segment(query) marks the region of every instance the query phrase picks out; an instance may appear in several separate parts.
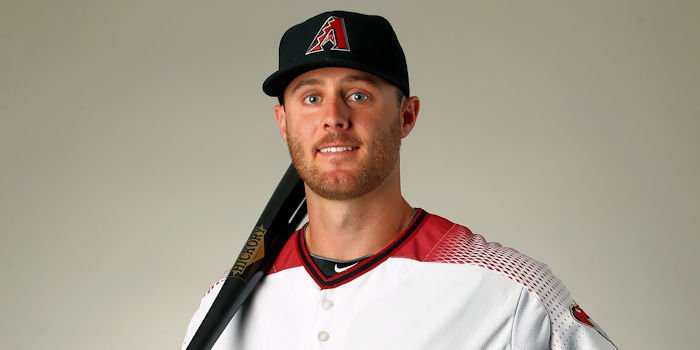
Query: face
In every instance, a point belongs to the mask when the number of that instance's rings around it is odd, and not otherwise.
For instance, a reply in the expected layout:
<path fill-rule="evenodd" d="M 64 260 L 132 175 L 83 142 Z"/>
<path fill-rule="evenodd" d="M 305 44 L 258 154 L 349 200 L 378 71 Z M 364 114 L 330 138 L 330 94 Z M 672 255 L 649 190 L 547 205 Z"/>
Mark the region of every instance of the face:
<path fill-rule="evenodd" d="M 290 83 L 284 93 L 285 106 L 275 106 L 275 114 L 282 136 L 287 141 L 293 162 L 300 176 L 311 190 L 320 196 L 328 199 L 341 200 L 359 197 L 381 186 L 392 174 L 398 177 L 398 164 L 401 139 L 408 135 L 414 124 L 418 110 L 418 100 L 414 97 L 397 100 L 397 88 L 376 76 L 353 69 L 333 67 L 313 70 L 299 76 Z"/>

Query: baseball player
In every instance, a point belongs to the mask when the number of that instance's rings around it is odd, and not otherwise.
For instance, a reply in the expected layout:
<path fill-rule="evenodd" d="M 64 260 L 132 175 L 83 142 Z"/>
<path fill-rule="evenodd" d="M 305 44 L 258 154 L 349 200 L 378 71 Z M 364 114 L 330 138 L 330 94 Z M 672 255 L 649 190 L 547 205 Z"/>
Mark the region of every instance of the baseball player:
<path fill-rule="evenodd" d="M 280 134 L 288 144 L 292 160 L 305 185 L 309 222 L 293 234 L 250 300 L 228 325 L 213 349 L 615 349 L 613 343 L 573 300 L 568 290 L 545 265 L 513 250 L 488 241 L 465 227 L 407 203 L 400 191 L 400 143 L 415 127 L 420 107 L 419 98 L 410 95 L 408 73 L 403 51 L 389 22 L 381 17 L 342 11 L 325 12 L 294 26 L 284 33 L 279 46 L 279 69 L 263 82 L 263 92 L 280 100 L 274 111 Z M 187 329 L 184 350 L 222 286 L 218 281 L 203 298 Z"/>

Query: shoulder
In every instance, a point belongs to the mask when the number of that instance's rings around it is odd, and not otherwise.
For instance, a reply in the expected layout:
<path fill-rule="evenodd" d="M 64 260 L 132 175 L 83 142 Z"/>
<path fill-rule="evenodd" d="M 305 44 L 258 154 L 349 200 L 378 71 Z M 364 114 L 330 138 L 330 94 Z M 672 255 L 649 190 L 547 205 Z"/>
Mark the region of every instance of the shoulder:
<path fill-rule="evenodd" d="M 547 265 L 518 251 L 495 242 L 487 241 L 482 235 L 474 233 L 466 227 L 436 215 L 428 214 L 413 238 L 402 250 L 401 255 L 424 262 L 431 263 L 457 264 L 481 268 L 488 274 L 499 274 L 508 278 L 525 289 L 530 297 L 530 302 L 539 305 L 536 309 L 545 310 L 551 331 L 550 338 L 550 348 L 584 348 L 589 345 L 595 348 L 615 348 L 606 335 L 577 304 L 563 282 L 555 276 Z"/>
<path fill-rule="evenodd" d="M 299 239 L 300 235 L 303 235 L 304 227 L 294 232 L 287 240 L 267 274 L 272 274 L 293 268 L 303 266 L 303 263 L 300 252 L 301 248 L 299 245 L 300 241 Z"/>
<path fill-rule="evenodd" d="M 540 296 L 546 296 L 555 294 L 563 288 L 561 281 L 557 279 L 546 265 L 524 254 L 495 242 L 489 242 L 482 235 L 473 233 L 469 228 L 433 214 L 428 214 L 413 238 L 402 250 L 399 255 L 425 262 L 466 265 L 474 266 L 500 274 L 507 277 L 528 290 Z"/>
<path fill-rule="evenodd" d="M 182 346 L 182 350 L 186 349 L 199 327 L 222 287 L 228 275 L 229 271 L 227 270 L 211 285 L 201 298 L 199 307 L 192 316 L 188 324 L 185 337 Z"/>
<path fill-rule="evenodd" d="M 561 282 L 554 276 L 546 265 L 514 249 L 505 247 L 498 243 L 487 241 L 482 235 L 474 233 L 466 227 L 434 214 L 426 214 L 413 236 L 394 256 L 412 259 L 423 262 L 453 264 L 476 266 L 505 276 L 531 291 L 546 294 L 548 288 L 557 288 Z"/>
<path fill-rule="evenodd" d="M 505 247 L 498 243 L 487 241 L 482 235 L 473 233 L 469 228 L 434 214 L 426 214 L 410 241 L 396 254 L 402 257 L 428 262 L 475 265 L 504 274 L 519 283 L 524 284 L 529 277 L 545 277 L 550 274 L 547 266 L 511 248 Z"/>

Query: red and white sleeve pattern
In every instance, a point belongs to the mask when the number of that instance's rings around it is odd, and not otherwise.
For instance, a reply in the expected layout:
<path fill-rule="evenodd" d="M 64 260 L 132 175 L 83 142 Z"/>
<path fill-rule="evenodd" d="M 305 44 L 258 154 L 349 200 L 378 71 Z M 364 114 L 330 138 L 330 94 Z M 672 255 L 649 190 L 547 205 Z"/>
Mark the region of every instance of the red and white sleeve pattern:
<path fill-rule="evenodd" d="M 488 242 L 480 235 L 471 233 L 467 228 L 459 225 L 454 225 L 442 238 L 425 259 L 425 261 L 459 264 L 471 264 L 500 273 L 520 284 L 537 297 L 547 312 L 550 324 L 550 349 L 617 349 L 605 333 L 590 319 L 576 303 L 563 283 L 553 275 L 547 266 L 513 249 L 504 247 L 497 243 Z"/>

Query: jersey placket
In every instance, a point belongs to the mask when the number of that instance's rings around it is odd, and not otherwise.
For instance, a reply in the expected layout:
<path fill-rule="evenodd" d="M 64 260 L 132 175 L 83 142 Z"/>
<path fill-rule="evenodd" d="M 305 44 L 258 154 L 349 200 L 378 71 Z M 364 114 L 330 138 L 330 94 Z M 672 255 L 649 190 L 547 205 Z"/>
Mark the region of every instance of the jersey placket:
<path fill-rule="evenodd" d="M 337 348 L 343 344 L 341 330 L 338 323 L 338 316 L 336 301 L 334 297 L 335 293 L 331 290 L 326 289 L 318 291 L 313 317 L 311 321 L 309 330 L 311 334 L 307 335 L 313 337 L 310 343 L 313 344 L 311 348 L 316 349 L 324 349 Z"/>

